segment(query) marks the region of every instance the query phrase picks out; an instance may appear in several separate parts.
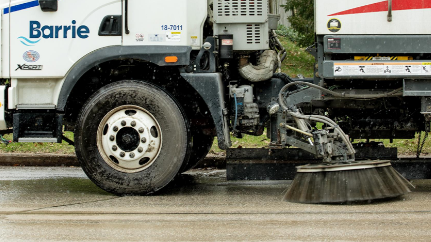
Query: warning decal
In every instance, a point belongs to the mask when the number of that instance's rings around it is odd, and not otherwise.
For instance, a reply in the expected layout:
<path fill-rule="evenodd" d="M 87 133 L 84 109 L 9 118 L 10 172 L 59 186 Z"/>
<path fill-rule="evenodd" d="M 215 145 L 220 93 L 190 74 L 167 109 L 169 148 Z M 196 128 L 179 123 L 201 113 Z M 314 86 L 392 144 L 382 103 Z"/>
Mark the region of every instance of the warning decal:
<path fill-rule="evenodd" d="M 334 63 L 334 76 L 368 76 L 379 75 L 383 76 L 390 75 L 431 75 L 431 63 L 413 62 L 399 63 L 383 63 L 380 62 L 376 63 Z"/>
<path fill-rule="evenodd" d="M 166 41 L 175 42 L 180 42 L 181 40 L 181 32 L 167 32 L 166 35 Z"/>
<path fill-rule="evenodd" d="M 191 36 L 191 44 L 194 46 L 199 45 L 198 42 L 198 37 L 196 36 Z"/>

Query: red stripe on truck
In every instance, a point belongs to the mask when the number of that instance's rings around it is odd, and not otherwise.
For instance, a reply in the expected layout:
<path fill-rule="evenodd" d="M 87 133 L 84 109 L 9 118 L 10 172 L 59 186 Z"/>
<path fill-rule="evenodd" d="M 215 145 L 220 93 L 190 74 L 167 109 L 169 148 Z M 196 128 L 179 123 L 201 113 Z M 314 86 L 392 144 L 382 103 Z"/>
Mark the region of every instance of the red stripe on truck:
<path fill-rule="evenodd" d="M 366 5 L 351 9 L 336 13 L 327 16 L 347 15 L 354 14 L 368 13 L 377 12 L 384 12 L 388 11 L 388 1 L 383 1 L 375 3 Z M 420 9 L 427 9 L 431 8 L 431 0 L 392 0 L 392 10 L 395 11 L 407 10 Z"/>

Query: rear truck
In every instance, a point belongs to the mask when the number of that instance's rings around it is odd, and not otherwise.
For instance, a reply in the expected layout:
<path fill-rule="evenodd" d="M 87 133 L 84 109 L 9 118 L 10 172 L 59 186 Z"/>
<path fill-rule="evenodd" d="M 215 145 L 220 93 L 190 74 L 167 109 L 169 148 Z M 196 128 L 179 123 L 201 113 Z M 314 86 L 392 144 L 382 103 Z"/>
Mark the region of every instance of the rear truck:
<path fill-rule="evenodd" d="M 61 0 L 0 0 L 1 14 L 1 46 L 0 127 L 1 133 L 13 132 L 13 142 L 63 142 L 63 131 L 73 131 L 76 154 L 85 172 L 92 181 L 104 190 L 118 195 L 135 194 L 151 194 L 163 188 L 178 174 L 191 168 L 205 157 L 216 136 L 220 149 L 231 148 L 230 134 L 241 138 L 244 134 L 260 136 L 266 131 L 271 141 L 268 151 L 292 146 L 302 149 L 322 159 L 323 163 L 311 168 L 307 166 L 298 169 L 298 174 L 325 176 L 329 169 L 335 177 L 345 176 L 344 171 L 368 170 L 379 173 L 381 167 L 390 168 L 389 162 L 357 162 L 351 141 L 357 139 L 412 139 L 416 132 L 429 131 L 431 108 L 431 86 L 428 79 L 431 75 L 431 27 L 426 24 L 431 15 L 431 4 L 421 0 L 357 0 L 353 1 L 329 0 L 315 1 L 316 44 L 308 49 L 316 58 L 314 78 L 294 80 L 278 70 L 287 53 L 275 35 L 279 17 L 270 11 L 273 1 L 269 0 Z M 355 197 L 360 200 L 397 196 L 407 192 L 403 179 L 395 174 L 387 175 L 389 187 L 403 187 L 398 191 Z M 298 178 L 302 185 L 292 192 L 320 194 L 306 189 L 308 183 Z M 302 200 L 290 197 L 286 200 L 301 202 L 328 202 L 327 198 Z M 361 188 L 359 178 L 348 186 Z M 370 173 L 360 178 L 372 181 Z M 310 178 L 308 184 L 317 183 L 315 178 Z M 370 182 L 369 187 L 383 187 Z M 351 201 L 350 197 L 339 201 Z"/>

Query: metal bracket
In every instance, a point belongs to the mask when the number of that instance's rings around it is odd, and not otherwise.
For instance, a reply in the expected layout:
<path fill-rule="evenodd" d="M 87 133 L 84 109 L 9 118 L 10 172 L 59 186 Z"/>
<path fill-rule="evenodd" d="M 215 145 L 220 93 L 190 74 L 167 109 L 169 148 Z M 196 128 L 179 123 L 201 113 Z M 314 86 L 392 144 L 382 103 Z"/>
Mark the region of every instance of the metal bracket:
<path fill-rule="evenodd" d="M 431 97 L 431 89 L 429 85 L 431 80 L 427 79 L 417 79 L 413 80 L 405 79 L 403 81 L 403 96 L 407 96 L 426 97 Z M 423 111 L 427 111 L 427 110 L 420 110 Z M 431 111 L 431 109 L 429 110 L 428 111 Z"/>
<path fill-rule="evenodd" d="M 62 140 L 66 141 L 68 144 L 74 146 L 75 142 L 74 144 L 74 141 L 73 141 L 68 138 L 63 134 L 62 135 Z"/>
<path fill-rule="evenodd" d="M 388 22 L 392 22 L 392 0 L 388 0 L 388 13 L 387 20 Z"/>
<path fill-rule="evenodd" d="M 194 71 L 198 73 L 212 73 L 216 72 L 216 59 L 214 54 L 216 45 L 216 42 L 214 37 L 207 37 L 205 41 L 205 44 L 209 43 L 210 45 L 202 47 L 195 61 L 195 69 Z M 206 60 L 203 58 L 207 58 L 208 63 L 206 63 L 207 67 L 203 66 L 201 66 L 203 60 L 204 61 Z"/>

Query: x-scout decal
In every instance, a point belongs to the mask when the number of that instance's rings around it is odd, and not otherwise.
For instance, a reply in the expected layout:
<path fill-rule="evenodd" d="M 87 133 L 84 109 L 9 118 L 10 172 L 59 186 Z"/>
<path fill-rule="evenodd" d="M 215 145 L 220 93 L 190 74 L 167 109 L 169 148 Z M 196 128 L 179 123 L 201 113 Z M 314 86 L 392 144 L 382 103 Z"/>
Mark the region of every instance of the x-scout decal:
<path fill-rule="evenodd" d="M 350 14 L 372 13 L 373 12 L 384 12 L 388 11 L 388 0 L 379 2 L 363 6 L 332 14 L 327 16 L 351 15 Z M 427 9 L 431 8 L 431 1 L 427 0 L 392 0 L 392 11 L 410 10 L 419 9 Z"/>

